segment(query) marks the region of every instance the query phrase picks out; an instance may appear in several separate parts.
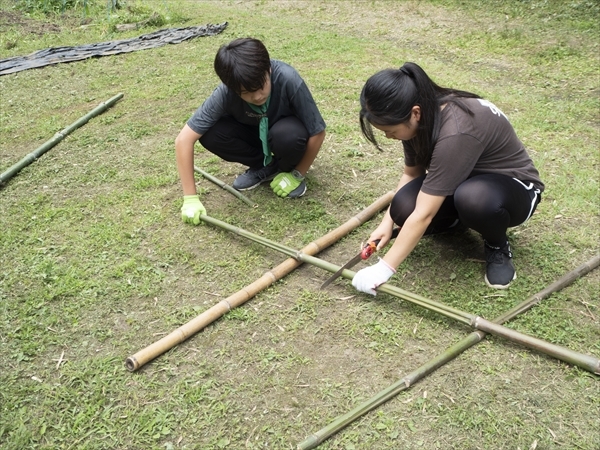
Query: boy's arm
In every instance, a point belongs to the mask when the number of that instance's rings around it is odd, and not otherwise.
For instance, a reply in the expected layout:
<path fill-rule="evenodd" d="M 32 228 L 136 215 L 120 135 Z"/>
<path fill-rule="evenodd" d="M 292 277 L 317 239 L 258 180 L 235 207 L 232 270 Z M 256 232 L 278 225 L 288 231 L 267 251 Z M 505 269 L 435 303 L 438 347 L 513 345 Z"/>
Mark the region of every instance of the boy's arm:
<path fill-rule="evenodd" d="M 313 136 L 308 139 L 305 153 L 303 157 L 296 167 L 296 170 L 304 176 L 308 171 L 311 165 L 316 158 L 324 141 L 325 135 L 325 129 L 323 131 Z"/>
<path fill-rule="evenodd" d="M 304 155 L 294 170 L 290 172 L 281 172 L 274 178 L 270 185 L 277 196 L 286 197 L 299 186 L 300 186 L 310 166 L 315 159 L 324 140 L 325 134 L 325 129 L 319 133 L 309 138 L 307 142 L 307 147 Z M 299 174 L 294 173 L 299 171 Z"/>
<path fill-rule="evenodd" d="M 196 190 L 194 175 L 194 145 L 201 135 L 195 132 L 186 124 L 177 137 L 175 141 L 177 165 L 183 190 L 183 204 L 181 208 L 182 222 L 198 225 L 200 222 L 200 216 L 206 215 L 206 210 L 200 201 L 199 197 Z"/>
<path fill-rule="evenodd" d="M 195 184 L 194 171 L 194 147 L 195 143 L 202 136 L 195 132 L 186 124 L 180 132 L 175 141 L 176 157 L 177 166 L 183 190 L 183 195 L 193 195 L 197 193 Z"/>

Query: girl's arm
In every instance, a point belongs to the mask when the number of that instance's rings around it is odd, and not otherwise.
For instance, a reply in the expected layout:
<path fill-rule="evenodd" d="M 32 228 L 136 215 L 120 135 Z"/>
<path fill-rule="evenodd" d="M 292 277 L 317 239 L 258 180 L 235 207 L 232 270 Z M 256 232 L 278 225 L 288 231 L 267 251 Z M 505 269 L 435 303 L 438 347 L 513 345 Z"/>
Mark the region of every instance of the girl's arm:
<path fill-rule="evenodd" d="M 394 223 L 390 215 L 388 208 L 380 224 L 373 232 L 369 238 L 369 242 L 371 242 L 380 239 L 377 249 L 379 250 L 387 245 L 390 239 Z M 420 166 L 405 166 L 404 170 L 397 187 L 396 192 L 407 183 L 420 176 L 425 174 L 425 170 Z"/>
<path fill-rule="evenodd" d="M 394 243 L 383 259 L 389 266 L 395 269 L 401 264 L 416 246 L 440 208 L 446 197 L 444 196 L 435 196 L 419 192 L 417 198 L 415 210 L 407 219 Z"/>
<path fill-rule="evenodd" d="M 445 196 L 434 196 L 420 192 L 418 193 L 415 210 L 407 219 L 393 245 L 384 257 L 376 264 L 365 268 L 357 272 L 353 278 L 352 283 L 354 287 L 360 291 L 374 295 L 376 295 L 376 288 L 387 281 L 396 272 L 396 268 L 400 265 L 415 247 L 444 201 Z"/>

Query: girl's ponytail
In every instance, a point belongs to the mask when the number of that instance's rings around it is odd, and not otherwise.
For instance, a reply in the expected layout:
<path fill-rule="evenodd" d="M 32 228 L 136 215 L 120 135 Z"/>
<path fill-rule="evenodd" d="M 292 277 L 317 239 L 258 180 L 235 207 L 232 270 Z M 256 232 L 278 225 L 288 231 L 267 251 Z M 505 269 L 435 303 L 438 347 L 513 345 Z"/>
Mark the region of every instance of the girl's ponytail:
<path fill-rule="evenodd" d="M 361 110 L 359 116 L 362 132 L 366 139 L 380 149 L 373 132 L 371 124 L 384 126 L 401 124 L 409 121 L 413 106 L 420 106 L 421 114 L 416 136 L 410 141 L 415 150 L 417 163 L 425 168 L 429 166 L 434 147 L 439 134 L 440 124 L 440 110 L 442 103 L 453 102 L 471 115 L 471 111 L 459 98 L 481 98 L 477 95 L 469 92 L 440 87 L 434 82 L 429 77 L 419 65 L 411 62 L 407 62 L 398 69 L 385 69 L 375 74 L 368 79 L 363 88 L 360 96 Z"/>

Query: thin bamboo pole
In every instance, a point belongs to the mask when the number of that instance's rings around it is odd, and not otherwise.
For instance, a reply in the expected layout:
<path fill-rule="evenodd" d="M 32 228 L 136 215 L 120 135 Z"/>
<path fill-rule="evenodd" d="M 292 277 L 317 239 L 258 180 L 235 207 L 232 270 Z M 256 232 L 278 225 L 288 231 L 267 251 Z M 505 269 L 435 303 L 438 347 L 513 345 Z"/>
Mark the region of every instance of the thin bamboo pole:
<path fill-rule="evenodd" d="M 600 374 L 600 360 L 596 357 L 587 355 L 568 349 L 493 323 L 478 316 L 464 312 L 435 301 L 417 295 L 385 283 L 377 288 L 378 292 L 384 292 L 439 313 L 475 328 L 520 344 L 582 368 L 596 374 Z M 304 254 L 282 244 L 278 243 L 205 215 L 199 216 L 204 222 L 215 225 L 286 254 L 300 261 L 311 264 L 333 273 L 337 272 L 341 267 L 310 255 Z M 352 279 L 356 273 L 345 269 L 342 273 L 342 277 Z"/>
<path fill-rule="evenodd" d="M 383 404 L 442 366 L 457 357 L 469 348 L 480 342 L 487 334 L 481 331 L 475 331 L 437 356 L 406 376 L 347 413 L 336 418 L 330 424 L 313 434 L 297 445 L 297 450 L 308 450 L 313 449 L 330 437 L 335 434 L 361 416 Z M 552 294 L 568 286 L 581 277 L 598 267 L 600 260 L 600 256 L 596 255 L 595 257 L 562 277 L 541 291 L 530 297 L 520 304 L 493 320 L 494 323 L 500 325 L 525 312 Z"/>
<path fill-rule="evenodd" d="M 252 207 L 258 207 L 258 204 L 252 202 L 249 198 L 245 196 L 240 192 L 216 177 L 195 166 L 194 165 L 194 170 L 208 180 L 219 186 L 223 189 L 231 193 L 245 203 Z"/>
<path fill-rule="evenodd" d="M 234 308 L 246 302 L 257 294 L 301 265 L 302 263 L 294 258 L 289 258 L 273 269 L 267 272 L 260 278 L 231 296 L 221 301 L 190 321 L 156 342 L 127 358 L 125 364 L 128 370 L 133 371 L 137 370 L 148 362 L 189 338 Z M 393 198 L 394 192 L 390 191 L 382 196 L 365 209 L 342 225 L 304 247 L 303 251 L 307 254 L 315 254 L 325 249 L 364 223 L 388 205 Z"/>
<path fill-rule="evenodd" d="M 69 134 L 86 123 L 92 118 L 102 113 L 124 96 L 120 93 L 100 104 L 90 112 L 73 123 L 61 131 L 56 133 L 52 138 L 39 147 L 34 151 L 27 155 L 17 163 L 12 166 L 0 175 L 0 185 L 4 184 L 21 170 L 35 161 L 41 156 L 65 138 Z"/>

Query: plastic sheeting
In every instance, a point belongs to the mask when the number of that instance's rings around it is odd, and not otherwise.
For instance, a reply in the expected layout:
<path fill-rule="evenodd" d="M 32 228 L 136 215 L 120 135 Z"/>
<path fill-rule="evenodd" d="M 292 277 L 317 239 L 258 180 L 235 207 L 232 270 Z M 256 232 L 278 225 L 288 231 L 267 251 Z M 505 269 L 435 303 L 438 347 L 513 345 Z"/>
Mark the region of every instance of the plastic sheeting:
<path fill-rule="evenodd" d="M 0 76 L 25 70 L 60 63 L 76 61 L 94 57 L 98 57 L 149 49 L 171 44 L 177 44 L 196 37 L 220 34 L 229 24 L 225 22 L 221 24 L 211 24 L 189 27 L 164 29 L 148 34 L 141 35 L 135 38 L 91 44 L 73 47 L 58 47 L 41 50 L 26 56 L 14 57 L 0 60 Z"/>

